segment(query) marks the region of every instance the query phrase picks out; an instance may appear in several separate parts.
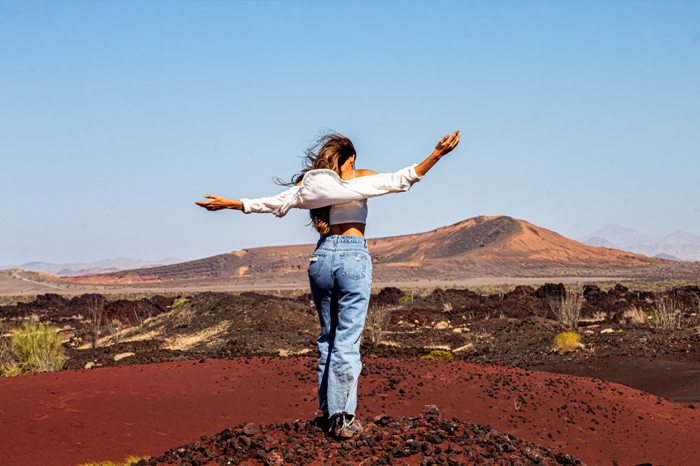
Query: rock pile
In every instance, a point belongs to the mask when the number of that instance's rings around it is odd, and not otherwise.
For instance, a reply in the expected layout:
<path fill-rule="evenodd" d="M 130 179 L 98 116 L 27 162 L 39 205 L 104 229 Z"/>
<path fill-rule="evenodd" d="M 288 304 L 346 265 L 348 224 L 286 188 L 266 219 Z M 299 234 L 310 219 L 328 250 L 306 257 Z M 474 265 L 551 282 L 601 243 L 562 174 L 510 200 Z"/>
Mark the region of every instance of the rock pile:
<path fill-rule="evenodd" d="M 322 417 L 311 421 L 299 421 L 268 425 L 244 424 L 226 429 L 212 436 L 203 435 L 198 441 L 174 448 L 157 457 L 142 460 L 138 465 L 189 464 L 258 464 L 271 465 L 294 464 L 358 464 L 373 465 L 404 464 L 427 465 L 504 464 L 581 465 L 581 460 L 519 439 L 511 435 L 500 433 L 485 425 L 472 424 L 455 418 L 446 419 L 435 406 L 426 406 L 420 416 L 404 418 L 380 416 L 364 421 L 365 431 L 349 440 L 336 440 L 328 435 Z"/>

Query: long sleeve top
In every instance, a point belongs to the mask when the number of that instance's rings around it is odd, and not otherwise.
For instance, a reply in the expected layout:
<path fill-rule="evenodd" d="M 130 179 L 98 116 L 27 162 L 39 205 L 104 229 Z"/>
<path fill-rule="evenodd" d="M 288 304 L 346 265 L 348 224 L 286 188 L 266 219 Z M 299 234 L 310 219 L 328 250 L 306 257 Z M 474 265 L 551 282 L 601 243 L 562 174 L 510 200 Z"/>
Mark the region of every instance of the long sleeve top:
<path fill-rule="evenodd" d="M 244 213 L 271 213 L 278 217 L 284 217 L 290 208 L 313 209 L 349 201 L 379 196 L 391 193 L 408 191 L 412 185 L 421 180 L 424 176 L 418 176 L 415 170 L 416 163 L 392 173 L 382 173 L 354 178 L 349 180 L 342 180 L 336 172 L 330 169 L 314 169 L 305 173 L 301 185 L 292 187 L 274 196 L 251 199 L 241 198 Z"/>

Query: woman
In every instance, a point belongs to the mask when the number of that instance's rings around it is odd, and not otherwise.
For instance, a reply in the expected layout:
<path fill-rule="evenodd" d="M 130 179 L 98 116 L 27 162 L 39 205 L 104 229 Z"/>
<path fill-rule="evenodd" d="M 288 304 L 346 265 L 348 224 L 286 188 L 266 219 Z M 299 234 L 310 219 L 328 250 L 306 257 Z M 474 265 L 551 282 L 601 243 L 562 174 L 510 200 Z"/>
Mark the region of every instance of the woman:
<path fill-rule="evenodd" d="M 321 235 L 309 263 L 308 274 L 312 296 L 319 316 L 321 331 L 318 340 L 318 369 L 317 373 L 319 405 L 330 427 L 330 432 L 337 437 L 349 438 L 363 430 L 355 415 L 357 400 L 357 385 L 362 366 L 360 358 L 360 342 L 370 297 L 372 277 L 372 262 L 364 235 L 367 212 L 366 199 L 384 194 L 407 191 L 415 182 L 419 181 L 438 160 L 456 147 L 460 139 L 459 131 L 440 139 L 435 149 L 423 162 L 406 167 L 394 173 L 377 173 L 368 169 L 355 169 L 356 154 L 353 144 L 348 138 L 336 133 L 325 134 L 306 152 L 305 167 L 287 183 L 280 183 L 292 188 L 272 197 L 232 200 L 214 195 L 205 195 L 210 200 L 195 203 L 209 210 L 234 209 L 248 213 L 272 213 L 281 218 L 291 208 L 304 208 L 309 210 L 313 226 Z"/>

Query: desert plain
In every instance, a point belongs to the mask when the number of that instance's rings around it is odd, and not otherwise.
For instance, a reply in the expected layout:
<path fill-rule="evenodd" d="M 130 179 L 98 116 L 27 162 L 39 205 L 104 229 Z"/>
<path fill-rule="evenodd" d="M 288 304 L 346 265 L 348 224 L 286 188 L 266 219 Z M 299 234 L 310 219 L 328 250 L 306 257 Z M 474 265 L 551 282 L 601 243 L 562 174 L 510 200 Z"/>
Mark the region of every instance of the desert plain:
<path fill-rule="evenodd" d="M 13 330 L 28 322 L 48 324 L 56 327 L 66 359 L 56 371 L 0 377 L 0 465 L 72 465 L 113 461 L 121 465 L 130 454 L 138 464 L 641 464 L 690 465 L 700 461 L 700 263 L 679 262 L 583 244 L 521 220 L 498 216 L 477 217 L 424 233 L 367 240 L 373 259 L 373 292 L 362 342 L 363 370 L 359 385 L 358 415 L 366 430 L 348 441 L 329 438 L 317 413 L 315 352 L 319 322 L 309 293 L 305 267 L 314 245 L 253 248 L 183 263 L 141 269 L 66 277 L 15 269 L 0 271 L 2 338 L 8 348 Z"/>

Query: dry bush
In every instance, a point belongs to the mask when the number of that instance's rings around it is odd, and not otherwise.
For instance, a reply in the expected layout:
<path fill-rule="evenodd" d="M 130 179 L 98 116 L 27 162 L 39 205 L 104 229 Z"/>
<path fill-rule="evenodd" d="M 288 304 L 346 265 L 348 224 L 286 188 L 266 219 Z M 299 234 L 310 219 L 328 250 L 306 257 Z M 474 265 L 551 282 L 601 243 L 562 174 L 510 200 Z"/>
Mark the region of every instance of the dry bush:
<path fill-rule="evenodd" d="M 4 330 L 0 328 L 0 376 L 3 376 L 7 372 L 13 367 L 16 361 L 10 345 L 9 341 L 1 335 Z"/>
<path fill-rule="evenodd" d="M 695 314 L 700 314 L 700 294 L 696 293 L 693 293 L 692 298 L 692 305 L 691 312 Z"/>
<path fill-rule="evenodd" d="M 111 338 L 113 344 L 121 341 L 122 336 L 120 332 L 124 328 L 124 324 L 118 319 L 113 319 L 106 324 L 106 332 Z"/>
<path fill-rule="evenodd" d="M 364 328 L 364 334 L 372 344 L 377 345 L 381 341 L 384 334 L 389 323 L 392 308 L 390 306 L 382 305 L 375 306 L 369 306 Z"/>
<path fill-rule="evenodd" d="M 673 330 L 681 328 L 682 310 L 679 308 L 677 299 L 674 293 L 669 292 L 655 294 L 654 303 L 652 309 L 652 318 L 650 322 L 651 327 L 658 330 Z"/>
<path fill-rule="evenodd" d="M 46 372 L 58 370 L 62 368 L 66 360 L 58 328 L 53 326 L 24 322 L 21 327 L 12 330 L 11 342 L 11 349 L 16 361 L 4 371 L 6 375 L 17 375 L 29 373 Z"/>
<path fill-rule="evenodd" d="M 642 309 L 636 306 L 632 306 L 623 312 L 620 318 L 621 323 L 625 323 L 633 325 L 642 325 L 647 322 L 646 313 Z"/>
<path fill-rule="evenodd" d="M 553 298 L 549 300 L 549 305 L 557 320 L 565 326 L 575 330 L 578 326 L 583 302 L 583 295 L 581 290 L 573 290 L 567 289 L 564 294 L 564 295 L 558 298 Z"/>
<path fill-rule="evenodd" d="M 92 348 L 97 348 L 98 340 L 100 335 L 102 318 L 104 311 L 105 298 L 101 295 L 97 294 L 92 294 L 87 296 L 87 304 L 90 323 L 90 331 Z"/>
<path fill-rule="evenodd" d="M 591 317 L 587 318 L 582 318 L 578 319 L 581 321 L 592 322 L 604 322 L 608 320 L 608 314 L 604 311 L 596 311 Z"/>

